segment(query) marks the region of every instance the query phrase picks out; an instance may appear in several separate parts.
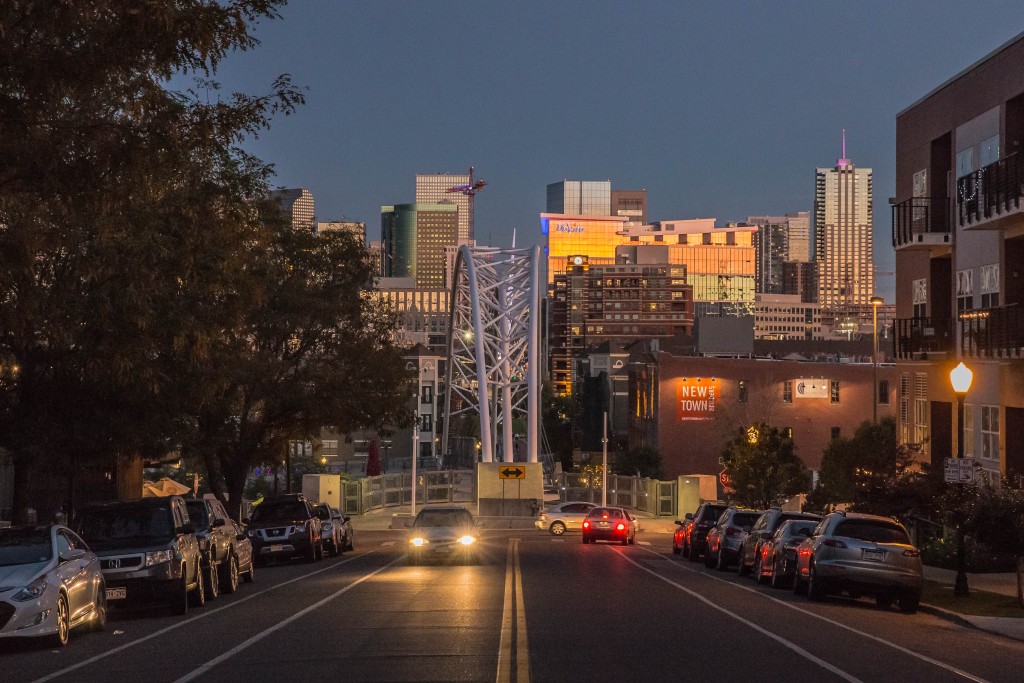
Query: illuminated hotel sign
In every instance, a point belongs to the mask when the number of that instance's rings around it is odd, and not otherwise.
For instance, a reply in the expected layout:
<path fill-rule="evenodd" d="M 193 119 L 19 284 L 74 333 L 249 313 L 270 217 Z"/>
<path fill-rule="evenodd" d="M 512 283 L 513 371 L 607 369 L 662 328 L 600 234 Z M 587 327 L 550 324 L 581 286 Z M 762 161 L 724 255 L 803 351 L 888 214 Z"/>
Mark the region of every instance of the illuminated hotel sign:
<path fill-rule="evenodd" d="M 712 418 L 716 408 L 716 403 L 720 395 L 720 381 L 716 378 L 680 378 L 676 380 L 676 404 L 677 420 L 685 421 L 708 420 Z"/>
<path fill-rule="evenodd" d="M 581 225 L 577 223 L 560 222 L 556 224 L 555 232 L 572 233 L 581 233 L 585 232 L 585 228 Z"/>

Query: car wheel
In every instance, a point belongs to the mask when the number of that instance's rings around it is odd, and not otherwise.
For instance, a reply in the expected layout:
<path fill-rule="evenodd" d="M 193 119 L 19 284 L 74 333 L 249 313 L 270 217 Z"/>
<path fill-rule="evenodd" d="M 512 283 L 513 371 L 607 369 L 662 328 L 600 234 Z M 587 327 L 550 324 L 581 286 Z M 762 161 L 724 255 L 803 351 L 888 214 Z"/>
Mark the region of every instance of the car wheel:
<path fill-rule="evenodd" d="M 563 535 L 566 531 L 566 527 L 564 523 L 560 521 L 556 521 L 550 525 L 550 533 L 554 535 L 559 536 Z"/>
<path fill-rule="evenodd" d="M 809 600 L 817 602 L 823 600 L 826 593 L 825 588 L 822 584 L 822 580 L 816 576 L 815 564 L 811 563 L 809 567 L 807 586 L 807 596 Z"/>
<path fill-rule="evenodd" d="M 191 593 L 191 607 L 202 607 L 206 601 L 206 594 L 204 573 L 197 562 L 196 572 L 197 578 L 196 586 Z"/>
<path fill-rule="evenodd" d="M 583 534 L 581 538 L 583 544 L 588 544 L 589 542 L 589 540 L 586 534 Z"/>
<path fill-rule="evenodd" d="M 772 588 L 778 589 L 783 587 L 782 573 L 777 560 L 773 564 L 770 584 Z"/>
<path fill-rule="evenodd" d="M 759 556 L 755 561 L 752 571 L 755 580 L 757 584 L 763 584 L 767 583 L 767 577 L 764 575 L 762 563 Z"/>
<path fill-rule="evenodd" d="M 312 563 L 316 561 L 317 557 L 317 548 L 316 544 L 311 541 L 308 549 L 305 554 L 305 558 L 308 563 Z"/>
<path fill-rule="evenodd" d="M 737 574 L 742 577 L 747 576 L 751 573 L 752 569 L 745 564 L 742 552 L 742 548 L 737 561 Z M 757 566 L 756 560 L 753 569 L 756 570 Z M 756 573 L 755 576 L 756 579 Z"/>
<path fill-rule="evenodd" d="M 689 546 L 687 556 L 690 562 L 696 563 L 699 559 L 699 552 L 696 546 Z"/>
<path fill-rule="evenodd" d="M 243 575 L 243 578 L 246 583 L 253 583 L 256 565 L 256 562 L 254 558 L 250 558 L 249 570 Z"/>
<path fill-rule="evenodd" d="M 636 541 L 635 535 L 634 535 L 630 537 L 629 538 L 629 544 L 631 545 L 635 545 Z"/>
<path fill-rule="evenodd" d="M 899 596 L 898 600 L 899 610 L 904 613 L 911 614 L 917 612 L 920 602 L 920 596 L 915 594 L 905 593 Z"/>
<path fill-rule="evenodd" d="M 189 607 L 189 592 L 187 586 L 187 577 L 185 568 L 183 566 L 180 586 L 176 589 L 171 601 L 171 608 L 175 615 L 185 615 Z"/>
<path fill-rule="evenodd" d="M 409 554 L 407 560 L 409 565 L 415 566 L 419 564 L 419 556 L 413 553 Z"/>
<path fill-rule="evenodd" d="M 89 630 L 93 632 L 101 632 L 105 630 L 107 619 L 107 605 L 105 584 L 101 584 L 98 589 L 96 599 L 93 616 L 90 622 Z"/>
<path fill-rule="evenodd" d="M 220 590 L 220 581 L 219 566 L 211 561 L 210 566 L 205 578 L 206 594 L 206 599 L 213 600 L 219 596 Z"/>
<path fill-rule="evenodd" d="M 223 578 L 222 591 L 227 594 L 232 594 L 237 590 L 239 581 L 239 571 L 237 558 L 234 553 L 229 551 L 227 569 L 225 576 Z"/>
<path fill-rule="evenodd" d="M 712 555 L 710 549 L 705 552 L 704 559 L 704 563 L 707 568 L 712 568 L 715 563 L 715 559 Z"/>
<path fill-rule="evenodd" d="M 673 542 L 672 553 L 676 555 L 680 555 L 682 552 L 682 548 L 677 546 Z"/>
<path fill-rule="evenodd" d="M 721 546 L 717 554 L 716 553 L 715 568 L 719 571 L 725 571 L 728 567 L 728 563 L 724 556 Z"/>
<path fill-rule="evenodd" d="M 621 544 L 621 545 L 626 546 L 629 544 L 629 540 L 628 536 L 626 536 L 622 539 Z"/>
<path fill-rule="evenodd" d="M 892 606 L 893 599 L 892 595 L 887 593 L 883 593 L 876 596 L 876 606 L 880 609 L 888 609 Z"/>
<path fill-rule="evenodd" d="M 47 639 L 51 646 L 62 647 L 68 644 L 70 632 L 70 619 L 67 596 L 63 593 L 59 593 L 55 611 L 57 631 Z"/>
<path fill-rule="evenodd" d="M 351 551 L 354 549 L 352 540 L 351 536 L 347 536 L 345 542 L 345 548 L 343 548 L 347 551 Z"/>
<path fill-rule="evenodd" d="M 802 595 L 806 593 L 806 588 L 802 579 L 799 572 L 799 568 L 796 568 L 793 580 L 792 589 L 794 595 Z"/>

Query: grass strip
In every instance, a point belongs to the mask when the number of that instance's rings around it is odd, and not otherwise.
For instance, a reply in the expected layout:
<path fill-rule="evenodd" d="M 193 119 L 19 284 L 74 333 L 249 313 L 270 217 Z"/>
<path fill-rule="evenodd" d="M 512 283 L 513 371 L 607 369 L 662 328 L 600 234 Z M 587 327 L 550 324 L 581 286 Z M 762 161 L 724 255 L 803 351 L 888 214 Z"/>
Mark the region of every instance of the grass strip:
<path fill-rule="evenodd" d="M 921 602 L 964 615 L 974 616 L 997 617 L 1024 618 L 1024 610 L 1019 606 L 1015 597 L 972 589 L 968 598 L 954 597 L 953 586 L 925 579 Z"/>

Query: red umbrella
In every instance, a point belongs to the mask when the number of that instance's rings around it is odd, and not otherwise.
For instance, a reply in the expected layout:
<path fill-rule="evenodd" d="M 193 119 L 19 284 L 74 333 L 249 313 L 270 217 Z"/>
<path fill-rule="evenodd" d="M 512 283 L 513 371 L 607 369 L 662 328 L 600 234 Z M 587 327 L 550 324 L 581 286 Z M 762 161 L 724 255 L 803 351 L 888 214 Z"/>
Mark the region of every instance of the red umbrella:
<path fill-rule="evenodd" d="M 368 456 L 366 466 L 366 476 L 377 476 L 381 474 L 380 451 L 379 439 L 374 439 L 369 443 Z"/>

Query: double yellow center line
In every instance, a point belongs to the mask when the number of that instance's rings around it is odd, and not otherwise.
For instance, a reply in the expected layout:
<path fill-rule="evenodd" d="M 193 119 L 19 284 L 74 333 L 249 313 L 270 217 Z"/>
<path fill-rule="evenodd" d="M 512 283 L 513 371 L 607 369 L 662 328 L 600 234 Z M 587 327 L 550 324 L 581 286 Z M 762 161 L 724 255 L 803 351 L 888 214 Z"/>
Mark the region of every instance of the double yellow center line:
<path fill-rule="evenodd" d="M 519 538 L 511 538 L 509 542 L 507 554 L 503 611 L 496 681 L 500 683 L 530 683 L 526 622 L 519 554 Z"/>

